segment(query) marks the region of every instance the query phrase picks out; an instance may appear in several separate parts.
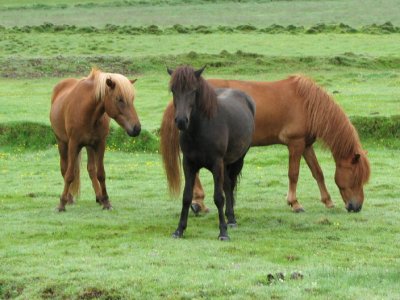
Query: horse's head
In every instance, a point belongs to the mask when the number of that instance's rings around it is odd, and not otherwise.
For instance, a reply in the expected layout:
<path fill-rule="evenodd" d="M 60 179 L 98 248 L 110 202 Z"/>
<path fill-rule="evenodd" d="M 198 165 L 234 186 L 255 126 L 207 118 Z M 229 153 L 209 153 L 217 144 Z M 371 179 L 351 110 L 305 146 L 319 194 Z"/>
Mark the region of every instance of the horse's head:
<path fill-rule="evenodd" d="M 137 114 L 133 104 L 134 98 L 134 94 L 133 90 L 132 85 L 136 80 L 129 80 L 125 77 L 119 74 L 113 74 L 106 79 L 106 84 L 109 90 L 108 92 L 108 96 L 105 102 L 105 107 L 106 113 L 118 123 L 126 131 L 129 136 L 138 136 L 141 130 L 141 125 Z"/>
<path fill-rule="evenodd" d="M 196 104 L 196 100 L 201 83 L 201 75 L 205 68 L 205 67 L 198 70 L 194 70 L 194 69 L 188 66 L 178 67 L 175 71 L 168 68 L 166 69 L 171 76 L 170 85 L 170 89 L 173 95 L 173 102 L 175 109 L 175 123 L 179 130 L 186 130 L 189 126 L 190 118 L 192 110 Z"/>
<path fill-rule="evenodd" d="M 356 153 L 345 159 L 337 159 L 336 164 L 335 181 L 348 211 L 349 212 L 359 212 L 362 207 L 364 199 L 363 185 L 368 181 L 370 173 L 369 163 L 365 153 L 362 150 L 361 153 Z"/>

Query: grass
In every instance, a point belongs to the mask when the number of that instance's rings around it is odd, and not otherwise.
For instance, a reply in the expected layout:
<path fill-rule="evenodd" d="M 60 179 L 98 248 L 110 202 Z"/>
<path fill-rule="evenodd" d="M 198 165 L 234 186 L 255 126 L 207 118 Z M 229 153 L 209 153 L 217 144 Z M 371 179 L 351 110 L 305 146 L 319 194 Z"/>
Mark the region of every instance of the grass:
<path fill-rule="evenodd" d="M 186 1 L 147 1 L 148 5 L 138 4 L 139 1 L 129 1 L 126 6 L 120 4 L 124 1 L 101 1 L 96 4 L 92 0 L 86 1 L 80 0 L 68 1 L 64 0 L 55 2 L 47 0 L 37 1 L 33 8 L 31 2 L 26 0 L 16 2 L 14 1 L 6 0 L 1 2 L 4 8 L 13 6 L 21 9 L 0 9 L 0 18 L 4 26 L 40 25 L 45 22 L 83 26 L 90 26 L 101 27 L 108 23 L 122 25 L 132 25 L 137 26 L 157 24 L 161 26 L 171 26 L 175 24 L 194 25 L 236 25 L 251 24 L 257 26 L 267 26 L 273 24 L 310 26 L 320 22 L 331 23 L 344 23 L 353 26 L 358 26 L 376 23 L 380 24 L 388 21 L 400 25 L 400 12 L 397 0 L 380 0 L 378 5 L 375 0 L 365 0 L 361 6 L 358 0 L 341 1 L 255 1 Z"/>
<path fill-rule="evenodd" d="M 304 56 L 319 57 L 330 57 L 348 52 L 369 57 L 398 57 L 398 50 L 396 45 L 400 39 L 400 34 L 382 35 L 358 34 L 341 34 L 301 35 L 249 33 L 216 33 L 211 35 L 201 34 L 136 35 L 120 34 L 98 34 L 38 33 L 6 33 L 0 42 L 2 48 L 1 57 L 26 58 L 42 58 L 62 56 L 119 56 L 133 58 L 174 55 L 186 53 L 193 51 L 199 53 L 218 54 L 223 50 L 233 53 L 239 51 L 269 56 L 300 57 Z"/>
<path fill-rule="evenodd" d="M 391 25 L 371 26 L 389 21 L 399 27 L 399 7 L 396 0 L 360 1 L 250 1 L 138 0 L 116 1 L 54 0 L 18 1 L 2 0 L 0 6 L 0 205 L 2 211 L 0 221 L 0 299 L 324 299 L 398 299 L 400 221 L 398 217 L 399 147 L 399 108 L 400 59 L 397 47 L 399 33 L 384 34 Z M 360 214 L 347 214 L 333 178 L 335 165 L 330 154 L 317 145 L 316 151 L 325 175 L 327 186 L 337 207 L 328 211 L 320 202 L 318 188 L 303 160 L 297 189 L 299 200 L 306 210 L 305 214 L 293 214 L 286 205 L 288 155 L 285 146 L 274 146 L 250 149 L 237 194 L 236 211 L 239 227 L 229 230 L 231 242 L 219 243 L 216 209 L 212 202 L 212 177 L 204 170 L 201 174 L 211 212 L 200 217 L 190 216 L 188 228 L 183 239 L 175 240 L 170 237 L 178 223 L 181 201 L 169 198 L 155 137 L 166 104 L 170 98 L 166 66 L 174 67 L 182 63 L 190 63 L 197 67 L 208 64 L 205 76 L 252 80 L 277 80 L 293 73 L 304 73 L 313 78 L 331 93 L 357 126 L 371 162 L 372 176 L 365 190 L 366 201 Z M 138 93 L 135 103 L 145 133 L 141 139 L 128 139 L 114 123 L 105 158 L 108 190 L 114 211 L 103 211 L 96 203 L 83 158 L 82 171 L 82 191 L 76 205 L 67 207 L 67 213 L 55 213 L 63 185 L 59 169 L 59 157 L 50 132 L 48 116 L 52 88 L 61 78 L 86 76 L 93 65 L 139 79 L 135 85 Z M 338 33 L 347 30 L 344 25 L 324 25 L 346 23 L 359 32 L 368 28 L 368 33 Z M 260 32 L 274 23 L 284 26 L 274 26 L 274 35 Z M 291 34 L 291 25 L 304 26 L 302 33 Z M 284 273 L 284 280 L 267 279 L 278 273 Z M 302 279 L 290 279 L 293 272 L 301 272 Z M 69 25 L 58 27 L 45 22 Z M 311 28 L 315 34 L 303 34 Z"/>
<path fill-rule="evenodd" d="M 184 240 L 174 240 L 170 236 L 177 223 L 180 209 L 180 201 L 169 200 L 159 156 L 155 154 L 127 154 L 110 151 L 105 154 L 109 193 L 115 209 L 110 212 L 102 211 L 96 204 L 86 172 L 82 176 L 83 189 L 77 205 L 68 207 L 65 214 L 54 213 L 62 186 L 56 149 L 22 154 L 1 152 L 0 200 L 3 211 L 1 222 L 0 244 L 1 248 L 0 298 L 66 298 L 83 299 L 160 298 L 283 298 L 312 299 L 331 297 L 345 299 L 362 298 L 367 291 L 370 298 L 395 298 L 397 294 L 396 281 L 399 275 L 397 264 L 400 258 L 397 249 L 388 245 L 387 240 L 396 241 L 399 225 L 395 210 L 391 209 L 398 200 L 395 187 L 399 179 L 399 170 L 392 167 L 398 151 L 366 145 L 374 172 L 370 184 L 366 186 L 366 202 L 361 214 L 347 214 L 333 181 L 334 164 L 328 153 L 317 150 L 327 179 L 327 185 L 338 207 L 327 211 L 318 200 L 318 188 L 303 163 L 299 185 L 299 199 L 308 212 L 294 215 L 285 204 L 287 153 L 282 146 L 252 149 L 246 160 L 243 177 L 238 191 L 236 208 L 239 227 L 230 231 L 231 242 L 221 243 L 216 238 L 218 232 L 216 211 L 210 198 L 212 188 L 210 176 L 204 172 L 206 191 L 211 212 L 206 216 L 195 218 L 192 214 Z M 282 282 L 269 282 L 266 275 L 283 272 L 286 279 Z M 303 280 L 290 280 L 290 274 L 297 271 L 304 275 Z"/>
<path fill-rule="evenodd" d="M 359 116 L 368 117 L 400 115 L 399 100 L 399 81 L 400 77 L 397 71 L 384 71 L 350 70 L 341 71 L 337 68 L 334 72 L 315 71 L 306 73 L 314 78 L 331 93 L 349 116 Z M 45 124 L 49 124 L 48 112 L 49 114 L 51 92 L 53 87 L 59 79 L 53 78 L 23 79 L 0 79 L 0 98 L 4 99 L 0 108 L 0 123 L 17 122 L 37 122 Z M 171 96 L 168 90 L 168 75 L 165 71 L 161 73 L 149 73 L 138 76 L 139 80 L 135 83 L 137 94 L 134 104 L 141 120 L 143 128 L 149 131 L 157 130 L 161 123 L 162 114 Z M 253 80 L 272 80 L 284 78 L 289 74 L 296 72 L 289 71 L 282 73 L 271 73 L 267 68 L 263 73 L 235 75 L 219 74 L 220 68 L 216 69 L 211 68 L 206 70 L 207 77 L 220 77 Z"/>

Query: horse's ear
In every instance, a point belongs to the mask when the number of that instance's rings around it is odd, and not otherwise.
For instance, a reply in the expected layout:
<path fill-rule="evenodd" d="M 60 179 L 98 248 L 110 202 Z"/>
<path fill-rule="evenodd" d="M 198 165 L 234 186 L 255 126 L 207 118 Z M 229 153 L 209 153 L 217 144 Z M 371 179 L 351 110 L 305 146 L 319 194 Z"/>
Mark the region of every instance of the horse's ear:
<path fill-rule="evenodd" d="M 200 69 L 195 71 L 195 74 L 196 78 L 199 78 L 206 67 L 206 65 L 205 65 Z"/>
<path fill-rule="evenodd" d="M 108 86 L 112 89 L 114 89 L 116 84 L 115 83 L 111 78 L 107 78 L 106 81 L 107 86 Z"/>
<path fill-rule="evenodd" d="M 132 82 L 130 83 L 133 84 L 137 81 L 137 79 L 133 79 L 128 81 Z"/>
<path fill-rule="evenodd" d="M 169 75 L 172 75 L 174 71 L 174 70 L 171 69 L 167 67 L 167 71 Z"/>
<path fill-rule="evenodd" d="M 352 164 L 355 164 L 359 162 L 361 156 L 359 155 L 361 154 L 356 153 L 353 158 L 352 160 Z"/>

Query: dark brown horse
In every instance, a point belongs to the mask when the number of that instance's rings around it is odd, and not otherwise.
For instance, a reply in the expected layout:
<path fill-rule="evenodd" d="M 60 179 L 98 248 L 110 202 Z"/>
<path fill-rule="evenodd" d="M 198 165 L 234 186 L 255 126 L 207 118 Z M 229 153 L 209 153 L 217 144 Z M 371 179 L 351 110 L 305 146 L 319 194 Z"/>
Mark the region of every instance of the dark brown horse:
<path fill-rule="evenodd" d="M 234 199 L 233 192 L 236 186 L 237 178 L 241 171 L 245 155 L 249 149 L 254 128 L 254 119 L 255 107 L 251 98 L 241 91 L 230 89 L 219 89 L 215 90 L 200 76 L 205 68 L 195 71 L 192 67 L 184 66 L 178 68 L 174 71 L 167 69 L 171 76 L 170 89 L 173 94 L 173 103 L 175 111 L 172 119 L 175 127 L 179 130 L 179 143 L 174 144 L 175 152 L 164 151 L 171 143 L 164 129 L 161 133 L 161 151 L 169 185 L 172 192 L 179 193 L 180 187 L 179 144 L 183 154 L 183 166 L 185 182 L 180 220 L 177 228 L 172 237 L 181 238 L 187 226 L 188 213 L 192 198 L 196 174 L 201 168 L 205 168 L 212 172 L 214 181 L 214 201 L 218 209 L 220 234 L 218 239 L 223 240 L 229 239 L 227 232 L 227 224 L 223 213 L 224 199 L 224 192 L 226 199 L 226 209 L 225 214 L 228 220 L 228 224 L 234 226 L 236 222 L 233 209 Z"/>
<path fill-rule="evenodd" d="M 111 209 L 105 182 L 105 173 L 103 161 L 106 143 L 106 137 L 109 132 L 109 122 L 112 117 L 131 136 L 136 136 L 140 133 L 141 127 L 138 117 L 133 105 L 134 93 L 132 82 L 122 75 L 111 73 L 104 73 L 94 68 L 87 78 L 77 79 L 71 78 L 63 80 L 54 87 L 51 102 L 50 121 L 57 140 L 60 157 L 61 172 L 64 179 L 64 188 L 60 200 L 59 211 L 65 211 L 65 204 L 74 202 L 74 197 L 78 195 L 80 184 L 79 172 L 80 166 L 80 154 L 82 147 L 86 147 L 88 156 L 87 168 L 96 196 L 96 202 L 103 205 L 104 209 Z"/>
<path fill-rule="evenodd" d="M 335 180 L 339 189 L 347 210 L 357 212 L 361 210 L 364 199 L 363 186 L 368 180 L 370 173 L 369 163 L 365 152 L 362 148 L 357 132 L 343 111 L 325 91 L 311 80 L 302 76 L 292 76 L 283 80 L 272 82 L 259 82 L 213 79 L 207 80 L 214 88 L 233 88 L 241 90 L 250 95 L 256 103 L 255 130 L 252 141 L 252 146 L 263 146 L 275 144 L 282 144 L 287 145 L 289 152 L 289 187 L 287 202 L 295 212 L 304 211 L 296 196 L 296 188 L 298 179 L 301 156 L 305 159 L 319 187 L 322 201 L 328 208 L 334 205 L 325 185 L 323 174 L 314 152 L 313 143 L 319 138 L 331 151 L 336 164 Z M 175 153 L 178 141 L 178 132 L 173 126 L 174 107 L 170 102 L 164 114 L 161 130 L 168 138 L 170 142 L 163 151 Z M 205 207 L 203 203 L 204 193 L 198 178 L 196 176 L 192 208 Z"/>

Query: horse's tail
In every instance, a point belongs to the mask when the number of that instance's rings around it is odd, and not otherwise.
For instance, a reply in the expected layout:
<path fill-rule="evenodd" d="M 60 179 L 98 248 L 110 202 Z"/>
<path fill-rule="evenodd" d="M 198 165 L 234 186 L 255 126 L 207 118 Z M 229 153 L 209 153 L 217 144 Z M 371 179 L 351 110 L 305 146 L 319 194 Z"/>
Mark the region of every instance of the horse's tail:
<path fill-rule="evenodd" d="M 74 179 L 71 184 L 69 190 L 69 191 L 74 198 L 75 200 L 80 193 L 80 174 L 81 156 L 81 151 L 80 151 L 77 157 L 75 162 L 74 175 Z"/>
<path fill-rule="evenodd" d="M 175 111 L 171 101 L 166 108 L 165 113 L 164 111 L 160 132 L 160 150 L 163 160 L 164 168 L 166 173 L 168 184 L 170 194 L 175 197 L 179 195 L 181 187 L 180 149 L 179 140 L 179 134 L 178 130 L 175 125 L 174 120 Z"/>

